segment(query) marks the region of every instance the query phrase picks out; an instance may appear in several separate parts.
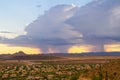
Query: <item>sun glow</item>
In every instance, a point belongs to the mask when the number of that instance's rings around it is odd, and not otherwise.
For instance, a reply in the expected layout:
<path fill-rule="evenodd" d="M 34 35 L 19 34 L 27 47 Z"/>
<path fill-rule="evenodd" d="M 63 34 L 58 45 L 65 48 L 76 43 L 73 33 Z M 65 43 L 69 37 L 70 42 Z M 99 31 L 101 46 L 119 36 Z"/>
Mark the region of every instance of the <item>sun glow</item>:
<path fill-rule="evenodd" d="M 112 44 L 104 45 L 105 51 L 108 52 L 120 52 L 120 43 L 118 44 Z"/>
<path fill-rule="evenodd" d="M 73 46 L 68 49 L 68 53 L 77 53 L 90 52 L 91 50 L 91 46 L 85 46 L 87 45 L 83 46 Z"/>
<path fill-rule="evenodd" d="M 9 54 L 7 53 L 12 54 L 16 52 L 21 51 L 22 51 L 28 54 L 37 54 L 42 52 L 38 49 L 36 48 L 25 47 L 13 46 L 9 46 L 6 44 L 0 44 L 0 54 Z"/>

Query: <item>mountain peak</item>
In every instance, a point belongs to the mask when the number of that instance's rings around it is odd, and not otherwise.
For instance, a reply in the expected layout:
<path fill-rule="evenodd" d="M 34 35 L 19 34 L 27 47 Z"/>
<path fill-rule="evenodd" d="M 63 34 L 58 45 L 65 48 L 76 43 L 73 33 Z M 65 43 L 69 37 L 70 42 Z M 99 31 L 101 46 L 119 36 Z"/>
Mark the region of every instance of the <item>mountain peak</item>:
<path fill-rule="evenodd" d="M 18 51 L 20 52 L 17 52 L 13 55 L 20 56 L 26 55 L 27 54 L 22 51 Z"/>

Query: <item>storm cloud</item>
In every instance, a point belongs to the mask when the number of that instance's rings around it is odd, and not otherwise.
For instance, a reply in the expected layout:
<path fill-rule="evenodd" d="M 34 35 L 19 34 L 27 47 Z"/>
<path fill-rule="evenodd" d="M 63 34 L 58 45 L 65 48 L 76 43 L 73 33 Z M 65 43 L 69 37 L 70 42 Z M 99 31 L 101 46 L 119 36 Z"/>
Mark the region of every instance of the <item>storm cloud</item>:
<path fill-rule="evenodd" d="M 22 35 L 17 37 L 14 39 L 7 39 L 1 42 L 3 43 L 7 43 L 11 45 L 15 45 L 28 46 L 36 47 L 42 49 L 43 52 L 48 52 L 49 49 L 53 49 L 58 52 L 67 52 L 67 50 L 70 46 L 77 45 L 83 45 L 85 44 L 97 46 L 92 50 L 95 51 L 104 51 L 104 44 L 107 44 L 113 42 L 120 42 L 120 0 L 95 0 L 91 2 L 84 6 L 80 7 L 73 5 L 58 5 L 51 8 L 42 15 L 40 16 L 34 21 L 27 26 L 26 25 L 25 32 L 26 30 L 26 35 Z"/>
<path fill-rule="evenodd" d="M 74 31 L 74 28 L 68 24 L 64 23 L 65 21 L 71 17 L 78 11 L 79 7 L 71 5 L 58 5 L 54 7 L 53 7 L 49 10 L 45 12 L 45 14 L 37 18 L 37 19 L 27 26 L 25 30 L 27 33 L 26 35 L 34 41 L 37 45 L 38 46 L 45 52 L 50 48 L 54 48 L 54 50 L 57 46 L 59 50 L 62 47 L 60 46 L 64 47 L 63 49 L 65 49 L 65 45 L 66 46 L 68 46 L 77 42 L 76 41 L 74 38 L 81 37 L 83 36 L 79 33 L 80 32 Z M 43 50 L 44 49 L 46 50 Z"/>
<path fill-rule="evenodd" d="M 94 1 L 79 9 L 79 10 L 73 17 L 66 21 L 67 23 L 72 25 L 76 31 L 78 31 L 82 33 L 84 37 L 84 41 L 87 43 L 97 45 L 99 46 L 97 47 L 101 46 L 100 47 L 105 44 L 117 41 L 118 43 L 120 40 L 120 22 L 119 24 L 120 18 L 120 0 L 96 0 L 98 1 Z M 101 49 L 102 51 L 102 48 Z"/>

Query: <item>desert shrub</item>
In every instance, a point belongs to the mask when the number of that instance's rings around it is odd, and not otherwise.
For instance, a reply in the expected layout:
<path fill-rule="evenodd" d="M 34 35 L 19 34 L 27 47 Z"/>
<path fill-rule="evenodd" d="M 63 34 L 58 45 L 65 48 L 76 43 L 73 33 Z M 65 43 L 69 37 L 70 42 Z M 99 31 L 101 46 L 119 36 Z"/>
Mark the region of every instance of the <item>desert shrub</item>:
<path fill-rule="evenodd" d="M 79 77 L 79 75 L 72 75 L 70 79 L 71 80 L 77 80 Z"/>
<path fill-rule="evenodd" d="M 98 76 L 93 76 L 91 80 L 100 80 Z"/>

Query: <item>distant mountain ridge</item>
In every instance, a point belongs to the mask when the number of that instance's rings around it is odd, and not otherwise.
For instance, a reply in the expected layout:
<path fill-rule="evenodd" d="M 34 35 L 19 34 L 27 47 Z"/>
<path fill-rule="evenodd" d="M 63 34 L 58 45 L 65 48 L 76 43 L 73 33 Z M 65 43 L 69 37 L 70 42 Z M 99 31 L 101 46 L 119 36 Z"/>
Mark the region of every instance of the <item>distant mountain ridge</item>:
<path fill-rule="evenodd" d="M 83 56 L 120 56 L 120 52 L 91 52 L 87 53 L 83 53 L 79 55 Z"/>
<path fill-rule="evenodd" d="M 60 53 L 52 54 L 47 54 L 50 55 L 55 55 L 64 56 L 62 55 L 67 56 L 120 56 L 120 52 L 89 52 L 85 53 L 68 53 L 70 54 L 66 53 L 68 54 L 64 53 Z"/>
<path fill-rule="evenodd" d="M 50 54 L 52 53 L 48 54 L 33 54 L 35 55 L 31 54 L 32 55 L 28 54 L 30 55 L 24 53 L 23 51 L 20 51 L 14 54 L 2 54 L 0 55 L 0 59 L 12 59 L 10 60 L 19 59 L 27 60 L 31 59 L 29 60 L 35 59 L 33 60 L 41 59 L 39 60 L 53 59 L 63 59 L 63 57 L 74 57 L 89 56 L 120 56 L 120 52 L 96 52 L 82 53 L 77 54 L 79 53 L 68 53 L 70 54 L 66 53 L 58 53 Z"/>

